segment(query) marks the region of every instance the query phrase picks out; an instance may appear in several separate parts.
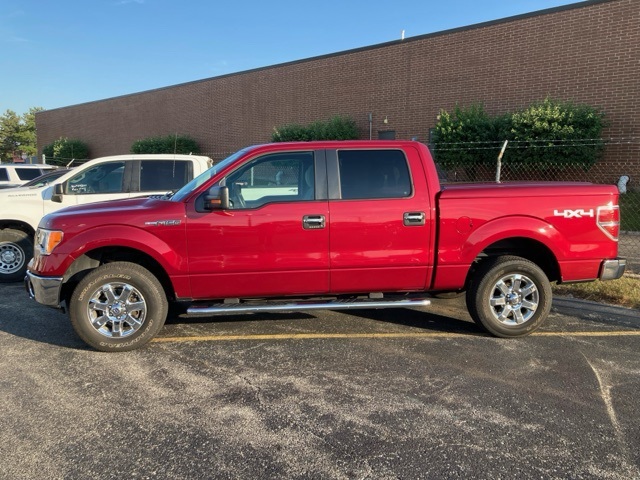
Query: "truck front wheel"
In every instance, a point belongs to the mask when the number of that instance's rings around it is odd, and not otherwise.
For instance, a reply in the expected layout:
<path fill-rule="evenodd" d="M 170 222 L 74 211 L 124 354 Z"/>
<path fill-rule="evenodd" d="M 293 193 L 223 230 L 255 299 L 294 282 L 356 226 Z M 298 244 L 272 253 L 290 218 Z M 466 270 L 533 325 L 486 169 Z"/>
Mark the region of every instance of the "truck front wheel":
<path fill-rule="evenodd" d="M 78 335 L 88 344 L 98 350 L 107 352 L 132 350 L 140 347 L 149 342 L 163 326 L 167 316 L 168 304 L 165 293 L 160 283 L 153 274 L 139 265 L 128 262 L 114 262 L 100 266 L 85 276 L 76 287 L 69 302 L 69 312 L 72 325 Z"/>
<path fill-rule="evenodd" d="M 33 255 L 33 241 L 32 237 L 23 231 L 12 229 L 2 229 L 0 232 L 0 283 L 5 283 L 22 281 L 26 275 L 27 264 Z"/>
<path fill-rule="evenodd" d="M 467 307 L 473 320 L 492 334 L 499 337 L 515 337 L 527 335 L 535 330 L 544 322 L 550 310 L 552 295 L 550 283 L 544 272 L 534 263 L 521 257 L 511 256 L 502 256 L 486 260 L 476 271 L 466 295 Z"/>

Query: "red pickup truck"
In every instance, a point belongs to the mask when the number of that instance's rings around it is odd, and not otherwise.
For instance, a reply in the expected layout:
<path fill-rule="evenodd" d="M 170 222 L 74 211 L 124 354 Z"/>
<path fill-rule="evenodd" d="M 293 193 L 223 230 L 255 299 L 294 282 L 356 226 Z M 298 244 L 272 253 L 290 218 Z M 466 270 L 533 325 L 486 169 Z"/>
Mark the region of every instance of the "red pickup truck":
<path fill-rule="evenodd" d="M 441 185 L 429 149 L 421 143 L 405 141 L 350 141 L 265 144 L 242 149 L 172 194 L 70 207 L 43 217 L 35 237 L 36 248 L 25 281 L 30 296 L 43 304 L 68 309 L 73 328 L 86 343 L 101 351 L 128 351 L 149 342 L 163 326 L 171 302 L 186 307 L 186 312 L 207 314 L 324 309 L 426 306 L 433 292 L 465 291 L 470 316 L 494 336 L 511 337 L 526 335 L 540 326 L 552 306 L 550 283 L 616 279 L 624 273 L 626 261 L 617 257 L 619 224 L 618 193 L 616 187 L 581 183 L 524 183 Z"/>

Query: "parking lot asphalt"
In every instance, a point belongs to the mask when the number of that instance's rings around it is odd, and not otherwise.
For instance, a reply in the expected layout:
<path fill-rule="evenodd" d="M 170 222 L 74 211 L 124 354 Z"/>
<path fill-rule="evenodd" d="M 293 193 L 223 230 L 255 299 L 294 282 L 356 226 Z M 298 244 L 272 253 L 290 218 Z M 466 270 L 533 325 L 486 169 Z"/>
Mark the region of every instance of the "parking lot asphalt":
<path fill-rule="evenodd" d="M 0 479 L 52 478 L 316 478 L 320 479 L 515 478 L 573 478 L 640 479 L 640 311 L 557 298 L 546 326 L 532 336 L 508 341 L 487 336 L 468 319 L 463 299 L 435 300 L 430 308 L 396 310 L 370 310 L 170 319 L 158 338 L 144 349 L 123 353 L 99 353 L 88 348 L 75 335 L 65 314 L 29 301 L 21 285 L 0 285 L 0 395 L 3 412 L 0 418 Z"/>

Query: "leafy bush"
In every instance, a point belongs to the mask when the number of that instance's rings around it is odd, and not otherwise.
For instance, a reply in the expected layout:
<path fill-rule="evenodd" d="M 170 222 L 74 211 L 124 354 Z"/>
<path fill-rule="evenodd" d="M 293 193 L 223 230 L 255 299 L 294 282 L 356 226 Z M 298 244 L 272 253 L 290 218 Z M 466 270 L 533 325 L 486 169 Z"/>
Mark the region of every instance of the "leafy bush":
<path fill-rule="evenodd" d="M 604 124 L 604 115 L 590 106 L 559 102 L 547 98 L 542 102 L 533 104 L 526 109 L 512 114 L 509 140 L 512 141 L 517 161 L 542 166 L 562 164 L 580 165 L 585 168 L 592 166 L 602 154 L 605 145 L 601 137 Z"/>
<path fill-rule="evenodd" d="M 149 154 L 172 153 L 179 154 L 200 153 L 200 148 L 197 142 L 191 137 L 183 135 L 167 135 L 169 136 L 151 137 L 139 140 L 133 143 L 129 152 L 136 154 Z"/>
<path fill-rule="evenodd" d="M 439 119 L 434 131 L 434 153 L 437 161 L 443 168 L 476 166 L 483 163 L 494 164 L 500 150 L 500 137 L 504 138 L 507 127 L 507 116 L 491 118 L 484 110 L 481 104 L 463 108 L 456 106 L 452 113 L 442 110 L 439 115 Z"/>
<path fill-rule="evenodd" d="M 348 117 L 335 116 L 327 121 L 318 121 L 305 126 L 297 124 L 288 124 L 274 129 L 272 136 L 272 142 L 300 141 L 323 140 L 350 140 L 359 138 L 359 133 L 355 121 Z"/>
<path fill-rule="evenodd" d="M 61 137 L 50 144 L 43 147 L 43 154 L 49 159 L 57 160 L 66 161 L 74 159 L 85 159 L 89 158 L 89 148 L 87 144 L 80 140 Z"/>
<path fill-rule="evenodd" d="M 508 162 L 523 163 L 537 169 L 546 168 L 550 165 L 578 165 L 587 168 L 594 164 L 603 152 L 604 143 L 601 137 L 605 123 L 603 114 L 590 106 L 559 102 L 548 98 L 543 101 L 535 103 L 523 110 L 491 118 L 479 104 L 464 109 L 457 106 L 452 113 L 442 110 L 435 128 L 432 147 L 437 162 L 445 168 L 460 167 L 471 169 L 481 165 L 495 165 L 504 140 L 510 141 L 506 156 Z"/>

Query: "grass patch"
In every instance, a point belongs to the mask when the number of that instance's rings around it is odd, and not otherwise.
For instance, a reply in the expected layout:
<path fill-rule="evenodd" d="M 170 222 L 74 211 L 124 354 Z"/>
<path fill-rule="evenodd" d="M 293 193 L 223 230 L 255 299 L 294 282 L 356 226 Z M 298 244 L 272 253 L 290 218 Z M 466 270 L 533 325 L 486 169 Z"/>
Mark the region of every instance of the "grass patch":
<path fill-rule="evenodd" d="M 574 297 L 593 301 L 601 303 L 618 305 L 636 309 L 640 309 L 640 275 L 626 274 L 621 279 L 610 281 L 598 281 L 586 283 L 566 284 L 553 286 L 553 293 L 559 295 L 570 295 Z"/>
<path fill-rule="evenodd" d="M 640 232 L 640 191 L 629 191 L 626 193 L 620 195 L 619 199 L 621 219 L 621 231 L 631 231 Z"/>

